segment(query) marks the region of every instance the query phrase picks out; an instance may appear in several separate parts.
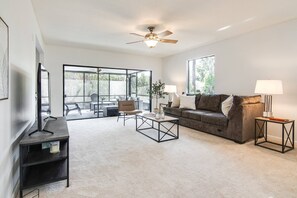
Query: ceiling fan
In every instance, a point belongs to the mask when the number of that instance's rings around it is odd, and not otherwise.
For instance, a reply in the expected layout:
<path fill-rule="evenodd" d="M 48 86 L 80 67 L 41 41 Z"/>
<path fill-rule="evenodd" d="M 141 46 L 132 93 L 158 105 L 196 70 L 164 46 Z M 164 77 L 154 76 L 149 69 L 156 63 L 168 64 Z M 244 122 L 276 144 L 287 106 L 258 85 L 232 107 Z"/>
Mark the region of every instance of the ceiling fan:
<path fill-rule="evenodd" d="M 145 38 L 142 40 L 131 42 L 125 43 L 128 44 L 132 44 L 136 43 L 145 42 L 147 46 L 151 48 L 155 47 L 158 42 L 167 43 L 175 44 L 179 41 L 178 40 L 166 39 L 161 38 L 167 36 L 168 36 L 172 34 L 173 33 L 167 30 L 158 34 L 157 34 L 153 32 L 155 28 L 156 27 L 150 26 L 147 29 L 151 32 L 145 35 L 144 36 L 136 33 L 130 33 L 130 34 L 138 36 Z"/>

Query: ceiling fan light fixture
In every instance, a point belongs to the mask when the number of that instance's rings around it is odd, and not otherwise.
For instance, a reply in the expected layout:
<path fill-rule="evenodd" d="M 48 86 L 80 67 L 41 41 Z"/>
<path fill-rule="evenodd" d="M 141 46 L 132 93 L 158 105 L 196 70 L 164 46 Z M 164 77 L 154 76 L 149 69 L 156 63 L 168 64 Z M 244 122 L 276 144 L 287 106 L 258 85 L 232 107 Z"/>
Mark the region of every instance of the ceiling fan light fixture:
<path fill-rule="evenodd" d="M 144 41 L 146 45 L 150 48 L 152 48 L 156 46 L 158 42 L 158 40 L 148 39 L 147 39 Z"/>
<path fill-rule="evenodd" d="M 169 39 L 165 39 L 162 37 L 168 36 L 172 34 L 173 33 L 167 30 L 162 32 L 158 34 L 153 32 L 154 28 L 153 26 L 149 26 L 148 29 L 149 31 L 150 32 L 145 35 L 143 35 L 135 33 L 129 33 L 136 36 L 144 37 L 143 38 L 143 40 L 131 42 L 125 43 L 127 44 L 131 44 L 143 42 L 150 48 L 154 48 L 157 44 L 159 42 L 164 43 L 168 43 L 175 44 L 179 41 L 177 40 Z"/>

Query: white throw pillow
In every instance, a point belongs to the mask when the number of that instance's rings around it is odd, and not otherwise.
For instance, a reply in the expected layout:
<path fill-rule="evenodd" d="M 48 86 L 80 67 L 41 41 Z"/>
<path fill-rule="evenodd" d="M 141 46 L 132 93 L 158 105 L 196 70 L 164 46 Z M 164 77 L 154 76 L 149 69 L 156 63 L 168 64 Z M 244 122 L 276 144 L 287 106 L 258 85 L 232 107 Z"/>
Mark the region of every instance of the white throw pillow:
<path fill-rule="evenodd" d="M 196 97 L 194 96 L 189 96 L 181 95 L 180 98 L 180 107 L 178 108 L 184 108 L 191 109 L 195 110 L 196 109 L 195 100 Z"/>
<path fill-rule="evenodd" d="M 230 95 L 227 99 L 223 101 L 221 105 L 221 109 L 224 115 L 227 117 L 230 110 L 233 104 L 233 95 Z"/>
<path fill-rule="evenodd" d="M 180 105 L 180 98 L 178 94 L 174 93 L 173 92 L 172 100 L 173 98 L 172 102 L 171 107 L 179 107 Z"/>

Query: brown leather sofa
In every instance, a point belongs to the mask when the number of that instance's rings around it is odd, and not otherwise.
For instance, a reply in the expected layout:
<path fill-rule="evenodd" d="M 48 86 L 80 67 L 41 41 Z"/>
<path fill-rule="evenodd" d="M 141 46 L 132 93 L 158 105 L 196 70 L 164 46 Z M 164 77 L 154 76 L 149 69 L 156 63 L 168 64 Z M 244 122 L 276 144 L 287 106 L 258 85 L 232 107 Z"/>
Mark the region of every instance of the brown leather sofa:
<path fill-rule="evenodd" d="M 165 107 L 164 110 L 165 114 L 174 117 L 178 117 L 180 121 L 180 125 L 184 126 L 208 133 L 229 139 L 233 140 L 238 143 L 243 143 L 254 138 L 254 118 L 262 115 L 264 107 L 263 103 L 261 103 L 261 95 L 253 96 L 233 96 L 233 104 L 229 112 L 227 117 L 222 113 L 221 108 L 221 103 L 230 96 L 224 94 L 212 95 L 203 95 L 197 94 L 195 100 L 196 110 L 192 110 L 180 108 L 172 107 Z"/>

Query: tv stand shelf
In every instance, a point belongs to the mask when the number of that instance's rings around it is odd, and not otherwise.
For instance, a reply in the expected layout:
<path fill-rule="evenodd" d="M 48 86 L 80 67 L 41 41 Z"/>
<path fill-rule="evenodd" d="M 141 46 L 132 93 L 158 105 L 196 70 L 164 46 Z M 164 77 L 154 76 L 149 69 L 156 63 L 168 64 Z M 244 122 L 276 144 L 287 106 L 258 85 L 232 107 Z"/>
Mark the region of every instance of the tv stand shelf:
<path fill-rule="evenodd" d="M 54 134 L 45 133 L 40 131 L 29 136 L 30 132 L 34 131 L 36 128 L 35 124 L 24 136 L 20 142 L 20 197 L 23 197 L 23 190 L 26 189 L 62 180 L 67 180 L 67 188 L 69 185 L 69 136 L 67 124 L 66 119 L 62 117 L 55 120 L 49 120 L 46 124 L 44 129 L 53 132 Z M 49 148 L 42 149 L 42 144 L 45 143 L 53 142 L 58 140 L 60 143 L 60 152 L 56 153 L 51 153 Z"/>
<path fill-rule="evenodd" d="M 55 161 L 62 160 L 67 158 L 67 142 L 65 141 L 60 141 L 60 152 L 58 153 L 53 153 L 55 154 L 50 153 L 50 149 L 49 148 L 40 150 L 32 151 L 28 152 L 28 154 L 26 158 L 24 158 L 22 166 L 29 166 L 41 164 Z"/>
<path fill-rule="evenodd" d="M 24 177 L 24 181 L 23 185 L 25 188 L 29 188 L 38 186 L 49 183 L 67 179 L 67 160 L 65 159 L 63 160 L 50 163 L 45 163 L 41 165 L 35 166 L 29 166 L 25 168 L 26 175 L 25 173 Z"/>

